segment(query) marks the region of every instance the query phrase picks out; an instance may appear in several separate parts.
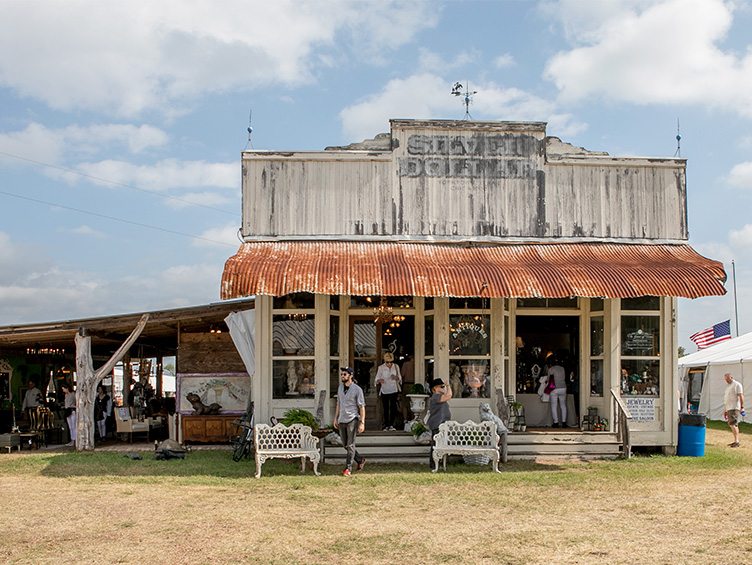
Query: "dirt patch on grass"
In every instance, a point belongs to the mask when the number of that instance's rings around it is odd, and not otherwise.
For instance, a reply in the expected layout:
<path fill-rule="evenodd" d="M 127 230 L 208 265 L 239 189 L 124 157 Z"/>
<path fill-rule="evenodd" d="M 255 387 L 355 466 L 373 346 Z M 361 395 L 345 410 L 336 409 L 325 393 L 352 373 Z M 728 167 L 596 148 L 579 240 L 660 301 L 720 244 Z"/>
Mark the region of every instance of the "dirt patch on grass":
<path fill-rule="evenodd" d="M 295 463 L 274 460 L 264 465 L 264 479 L 254 480 L 252 463 L 232 463 L 227 452 L 193 452 L 185 462 L 132 461 L 114 453 L 87 455 L 67 454 L 0 456 L 1 518 L 5 530 L 0 542 L 0 557 L 7 562 L 164 563 L 392 563 L 396 561 L 415 563 L 647 563 L 746 562 L 752 550 L 752 532 L 741 518 L 752 513 L 752 437 L 745 435 L 742 449 L 726 448 L 731 432 L 710 429 L 706 458 L 643 457 L 627 461 L 553 462 L 549 465 L 513 461 L 501 475 L 457 465 L 435 476 L 418 467 L 369 465 L 367 470 L 348 479 L 339 476 L 337 468 L 324 467 L 325 476 L 298 475 Z"/>

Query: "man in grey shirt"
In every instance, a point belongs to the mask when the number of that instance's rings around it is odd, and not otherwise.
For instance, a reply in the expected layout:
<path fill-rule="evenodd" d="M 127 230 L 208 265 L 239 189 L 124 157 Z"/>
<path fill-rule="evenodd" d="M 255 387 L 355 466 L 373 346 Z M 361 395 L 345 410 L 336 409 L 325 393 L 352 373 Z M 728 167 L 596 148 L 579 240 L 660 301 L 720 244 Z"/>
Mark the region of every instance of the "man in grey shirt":
<path fill-rule="evenodd" d="M 339 432 L 347 453 L 346 465 L 342 475 L 347 476 L 351 475 L 353 460 L 356 464 L 356 470 L 361 471 L 366 461 L 356 450 L 355 443 L 357 434 L 365 431 L 365 401 L 363 391 L 359 385 L 353 382 L 353 369 L 349 367 L 340 367 L 341 382 L 338 388 L 337 400 L 333 425 Z"/>

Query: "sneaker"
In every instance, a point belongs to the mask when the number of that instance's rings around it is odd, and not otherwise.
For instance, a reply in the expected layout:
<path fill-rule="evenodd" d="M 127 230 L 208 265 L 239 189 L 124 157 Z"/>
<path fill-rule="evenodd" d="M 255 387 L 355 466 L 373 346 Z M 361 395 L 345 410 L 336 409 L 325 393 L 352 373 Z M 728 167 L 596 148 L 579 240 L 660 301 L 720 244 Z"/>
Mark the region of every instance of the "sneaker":
<path fill-rule="evenodd" d="M 65 446 L 70 447 L 74 446 L 75 444 L 76 443 L 72 441 L 66 444 L 65 445 Z"/>
<path fill-rule="evenodd" d="M 383 426 L 382 431 L 389 431 L 389 427 L 384 427 Z"/>
<path fill-rule="evenodd" d="M 364 467 L 366 463 L 366 459 L 364 457 L 361 461 L 356 464 L 356 471 L 361 471 Z"/>
<path fill-rule="evenodd" d="M 392 426 L 389 426 L 387 429 L 387 431 L 396 431 L 396 428 Z"/>
<path fill-rule="evenodd" d="M 734 442 L 728 445 L 733 448 L 737 448 L 740 447 L 740 443 L 738 442 Z"/>
<path fill-rule="evenodd" d="M 344 469 L 342 473 L 342 475 L 346 477 L 350 477 L 351 476 L 351 472 L 350 469 Z"/>

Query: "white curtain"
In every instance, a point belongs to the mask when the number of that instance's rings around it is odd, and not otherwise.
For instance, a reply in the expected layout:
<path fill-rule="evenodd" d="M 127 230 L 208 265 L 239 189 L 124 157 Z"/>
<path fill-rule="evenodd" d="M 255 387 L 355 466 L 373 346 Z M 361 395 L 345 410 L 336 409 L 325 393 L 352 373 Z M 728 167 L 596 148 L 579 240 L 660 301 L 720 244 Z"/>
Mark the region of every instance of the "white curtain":
<path fill-rule="evenodd" d="M 246 311 L 234 312 L 229 315 L 224 319 L 229 329 L 230 335 L 251 379 L 251 388 L 253 385 L 253 380 L 255 373 L 255 310 L 251 309 Z"/>

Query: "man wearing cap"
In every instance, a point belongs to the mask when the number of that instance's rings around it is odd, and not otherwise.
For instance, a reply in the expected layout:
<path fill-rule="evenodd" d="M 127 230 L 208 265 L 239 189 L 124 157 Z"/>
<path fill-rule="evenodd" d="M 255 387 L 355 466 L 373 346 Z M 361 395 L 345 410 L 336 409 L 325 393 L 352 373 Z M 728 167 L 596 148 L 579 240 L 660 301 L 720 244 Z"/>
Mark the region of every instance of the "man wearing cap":
<path fill-rule="evenodd" d="M 444 382 L 440 377 L 431 381 L 430 387 L 432 394 L 429 400 L 429 415 L 427 425 L 431 432 L 431 443 L 429 463 L 430 468 L 433 469 L 433 451 L 434 443 L 433 438 L 438 432 L 441 424 L 451 419 L 451 412 L 449 408 L 448 402 L 452 397 L 452 393 L 451 388 L 446 386 Z"/>
<path fill-rule="evenodd" d="M 357 452 L 355 445 L 356 435 L 365 431 L 365 400 L 363 391 L 360 386 L 353 381 L 353 369 L 349 367 L 340 367 L 341 382 L 338 388 L 336 406 L 333 424 L 334 428 L 338 430 L 347 453 L 346 465 L 342 475 L 347 476 L 351 475 L 353 460 L 356 465 L 356 470 L 362 470 L 367 460 Z"/>

